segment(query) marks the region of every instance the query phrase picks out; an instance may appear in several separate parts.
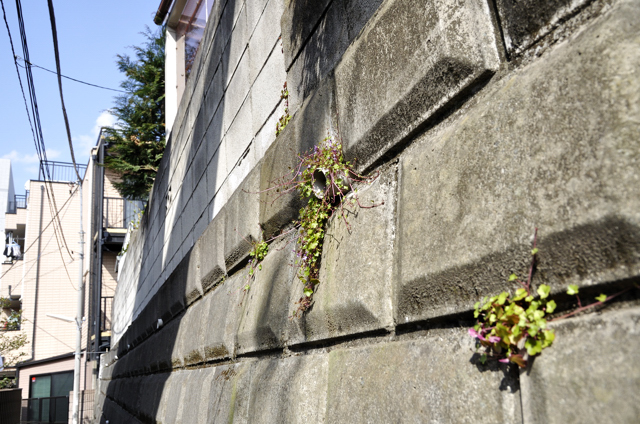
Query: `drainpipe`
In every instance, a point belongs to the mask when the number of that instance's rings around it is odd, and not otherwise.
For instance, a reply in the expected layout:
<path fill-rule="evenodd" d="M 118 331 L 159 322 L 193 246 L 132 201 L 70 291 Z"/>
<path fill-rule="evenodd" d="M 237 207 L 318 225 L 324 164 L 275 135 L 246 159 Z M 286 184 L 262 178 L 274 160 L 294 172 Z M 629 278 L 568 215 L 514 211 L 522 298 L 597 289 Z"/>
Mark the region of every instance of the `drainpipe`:
<path fill-rule="evenodd" d="M 82 181 L 78 180 L 78 189 L 80 204 L 80 221 L 79 262 L 78 285 L 76 324 L 77 325 L 75 358 L 74 371 L 73 400 L 73 416 L 72 420 L 73 424 L 79 424 L 79 407 L 80 385 L 81 358 L 82 354 L 81 347 L 83 315 L 84 299 L 84 281 L 83 276 L 84 248 L 84 239 L 82 210 L 83 204 Z"/>
<path fill-rule="evenodd" d="M 32 342 L 31 340 L 32 348 L 32 355 L 31 359 L 35 361 L 35 349 L 37 317 L 38 293 L 40 274 L 41 248 L 43 226 L 43 217 L 44 195 L 45 186 L 41 184 L 40 188 L 41 192 L 40 213 L 39 223 L 38 238 L 38 245 L 36 265 L 36 278 L 35 283 L 34 306 L 33 331 Z"/>

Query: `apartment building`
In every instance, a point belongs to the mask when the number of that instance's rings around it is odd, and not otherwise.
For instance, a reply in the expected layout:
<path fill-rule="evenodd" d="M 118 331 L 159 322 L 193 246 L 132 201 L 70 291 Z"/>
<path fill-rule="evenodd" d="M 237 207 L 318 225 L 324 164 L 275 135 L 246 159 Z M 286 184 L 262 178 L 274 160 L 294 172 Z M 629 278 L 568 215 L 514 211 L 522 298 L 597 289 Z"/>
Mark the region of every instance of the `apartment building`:
<path fill-rule="evenodd" d="M 84 186 L 87 191 L 91 193 L 87 211 L 90 221 L 87 240 L 87 254 L 89 278 L 87 288 L 87 316 L 88 328 L 86 343 L 89 348 L 88 360 L 94 361 L 94 378 L 97 378 L 99 354 L 109 350 L 111 338 L 111 309 L 117 283 L 117 268 L 129 226 L 138 216 L 144 208 L 144 202 L 126 199 L 119 194 L 114 184 L 119 182 L 119 176 L 103 166 L 105 157 L 108 153 L 108 144 L 100 133 L 96 146 L 92 150 Z"/>
<path fill-rule="evenodd" d="M 28 344 L 23 347 L 23 355 L 15 369 L 17 386 L 22 389 L 23 405 L 23 419 L 50 419 L 63 422 L 69 413 L 69 396 L 73 388 L 75 343 L 77 329 L 75 322 L 77 309 L 80 241 L 81 199 L 75 171 L 72 165 L 58 162 L 43 162 L 38 180 L 31 180 L 27 183 L 28 189 L 23 199 L 16 195 L 4 215 L 5 231 L 21 248 L 21 257 L 6 257 L 2 265 L 1 296 L 10 299 L 12 311 L 21 311 L 23 320 L 19 328 L 11 328 L 26 334 Z M 81 390 L 91 389 L 90 379 L 86 379 L 86 362 L 83 357 L 81 369 Z M 82 202 L 87 205 L 92 193 L 84 190 Z M 78 166 L 79 174 L 84 175 L 87 166 Z M 82 225 L 86 228 L 89 221 L 84 213 Z M 81 274 L 86 279 L 86 265 Z M 82 326 L 86 335 L 86 324 Z M 86 343 L 81 347 L 86 350 Z"/>

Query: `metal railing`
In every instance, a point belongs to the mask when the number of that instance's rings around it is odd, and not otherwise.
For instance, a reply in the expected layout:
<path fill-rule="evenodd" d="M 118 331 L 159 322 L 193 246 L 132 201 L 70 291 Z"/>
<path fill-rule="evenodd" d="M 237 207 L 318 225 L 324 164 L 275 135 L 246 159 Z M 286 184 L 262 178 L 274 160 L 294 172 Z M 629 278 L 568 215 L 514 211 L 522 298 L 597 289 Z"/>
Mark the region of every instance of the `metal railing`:
<path fill-rule="evenodd" d="M 24 195 L 15 195 L 15 204 L 16 208 L 26 209 L 27 207 L 27 202 L 28 192 Z"/>
<path fill-rule="evenodd" d="M 27 209 L 27 202 L 29 191 L 26 191 L 26 194 L 22 195 L 14 195 L 14 199 L 9 199 L 7 207 L 7 213 L 15 214 L 17 211 L 17 209 Z"/>
<path fill-rule="evenodd" d="M 56 397 L 50 397 L 22 399 L 22 416 L 20 424 L 39 424 L 44 423 L 67 424 L 69 420 L 69 396 L 60 396 Z"/>
<path fill-rule="evenodd" d="M 143 210 L 145 205 L 143 201 L 134 201 L 121 198 L 105 197 L 103 205 L 103 228 L 126 228 L 131 221 L 135 219 L 136 215 L 139 211 Z"/>
<path fill-rule="evenodd" d="M 69 424 L 70 402 L 69 396 L 60 396 L 58 397 L 50 397 L 23 399 L 21 402 L 21 413 L 20 424 Z M 94 406 L 95 390 L 85 390 L 81 392 L 79 408 L 80 424 L 89 424 L 94 422 Z"/>
<path fill-rule="evenodd" d="M 100 331 L 102 332 L 111 330 L 111 313 L 113 301 L 113 296 L 101 296 L 100 325 Z"/>
<path fill-rule="evenodd" d="M 39 181 L 66 182 L 74 182 L 78 180 L 72 163 L 49 161 L 42 161 L 39 173 Z M 81 178 L 83 178 L 86 171 L 87 165 L 81 165 L 77 164 L 77 168 Z"/>

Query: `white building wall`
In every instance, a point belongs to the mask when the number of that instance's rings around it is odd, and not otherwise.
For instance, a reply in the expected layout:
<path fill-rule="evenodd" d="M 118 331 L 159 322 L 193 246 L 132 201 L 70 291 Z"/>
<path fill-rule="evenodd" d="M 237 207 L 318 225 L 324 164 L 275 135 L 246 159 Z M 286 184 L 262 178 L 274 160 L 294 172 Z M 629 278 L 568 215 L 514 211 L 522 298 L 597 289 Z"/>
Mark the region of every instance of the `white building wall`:
<path fill-rule="evenodd" d="M 153 188 L 146 215 L 137 234 L 132 238 L 123 271 L 119 279 L 114 301 L 112 343 L 116 343 L 128 326 L 167 279 L 230 197 L 260 160 L 275 138 L 276 123 L 284 113 L 284 105 L 280 98 L 280 92 L 286 79 L 286 73 L 280 38 L 279 20 L 284 9 L 283 0 L 230 0 L 214 4 L 206 29 L 172 125 L 165 154 Z M 167 47 L 172 50 L 176 45 L 169 34 Z"/>

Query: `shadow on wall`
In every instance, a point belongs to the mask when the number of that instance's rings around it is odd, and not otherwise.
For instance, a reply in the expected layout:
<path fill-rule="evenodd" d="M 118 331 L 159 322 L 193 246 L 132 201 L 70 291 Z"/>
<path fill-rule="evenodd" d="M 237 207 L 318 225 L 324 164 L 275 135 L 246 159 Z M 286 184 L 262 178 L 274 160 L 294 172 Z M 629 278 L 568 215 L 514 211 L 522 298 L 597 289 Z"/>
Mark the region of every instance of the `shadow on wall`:
<path fill-rule="evenodd" d="M 217 149 L 224 134 L 221 122 L 213 119 L 214 115 L 224 116 L 225 97 L 221 98 L 217 107 L 212 111 L 205 107 L 207 94 L 213 96 L 205 86 L 205 94 L 194 122 L 190 128 L 189 109 L 191 96 L 183 96 L 178 113 L 178 119 L 182 110 L 187 109 L 181 121 L 176 121 L 169 139 L 150 201 L 139 230 L 142 241 L 140 264 L 141 269 L 137 282 L 131 285 L 139 290 L 135 293 L 134 311 L 145 302 L 150 301 L 132 323 L 112 351 L 111 360 L 117 359 L 107 373 L 106 389 L 102 389 L 108 399 L 143 422 L 154 422 L 167 412 L 159 410 L 163 392 L 171 389 L 167 384 L 171 369 L 182 365 L 176 358 L 176 340 L 189 303 L 198 297 L 188 285 L 188 281 L 196 281 L 189 267 L 194 239 L 186 237 L 201 217 L 208 225 L 210 218 L 209 205 L 205 206 L 200 217 L 181 219 L 188 211 L 193 210 L 193 202 L 204 200 L 196 197 L 195 188 L 199 182 L 216 187 L 216 173 L 206 173 L 207 167 L 217 167 L 223 156 L 200 154 L 208 148 Z M 197 75 L 191 74 L 190 78 L 204 79 L 209 84 L 217 71 L 221 74 L 220 81 L 228 81 L 229 61 L 221 59 L 225 53 L 220 53 L 216 59 L 206 54 L 216 50 L 215 39 L 226 28 L 232 28 L 236 9 L 242 7 L 242 1 L 229 0 L 224 7 L 213 38 L 205 39 L 198 54 L 201 62 Z M 148 300 L 148 290 L 142 291 L 142 287 L 154 285 L 145 281 L 146 275 L 160 275 L 161 272 L 149 272 L 156 267 L 161 271 L 169 266 L 171 258 L 162 258 L 164 244 L 178 248 L 169 248 L 179 259 L 182 251 L 188 250 L 175 269 L 154 295 Z M 182 153 L 187 162 L 184 178 L 172 179 L 189 187 L 170 187 L 171 173 L 177 170 L 171 166 Z M 104 422 L 118 413 L 108 410 L 106 403 L 99 422 Z M 150 233 L 152 219 L 159 228 L 157 237 Z M 232 31 L 221 52 L 229 48 L 234 35 Z M 177 211 L 174 215 L 168 213 L 172 203 Z M 187 231 L 181 227 L 188 222 L 191 227 Z M 192 134 L 198 131 L 201 142 Z M 197 80 L 186 86 L 193 88 Z M 177 198 L 169 198 L 177 192 Z M 166 416 L 166 422 L 173 422 Z M 202 145 L 206 149 L 198 151 Z"/>
<path fill-rule="evenodd" d="M 383 0 L 295 0 L 286 8 L 282 23 L 283 29 L 283 39 L 288 82 L 294 93 L 294 107 L 307 97 L 334 68 L 349 46 L 353 42 L 381 4 Z"/>

